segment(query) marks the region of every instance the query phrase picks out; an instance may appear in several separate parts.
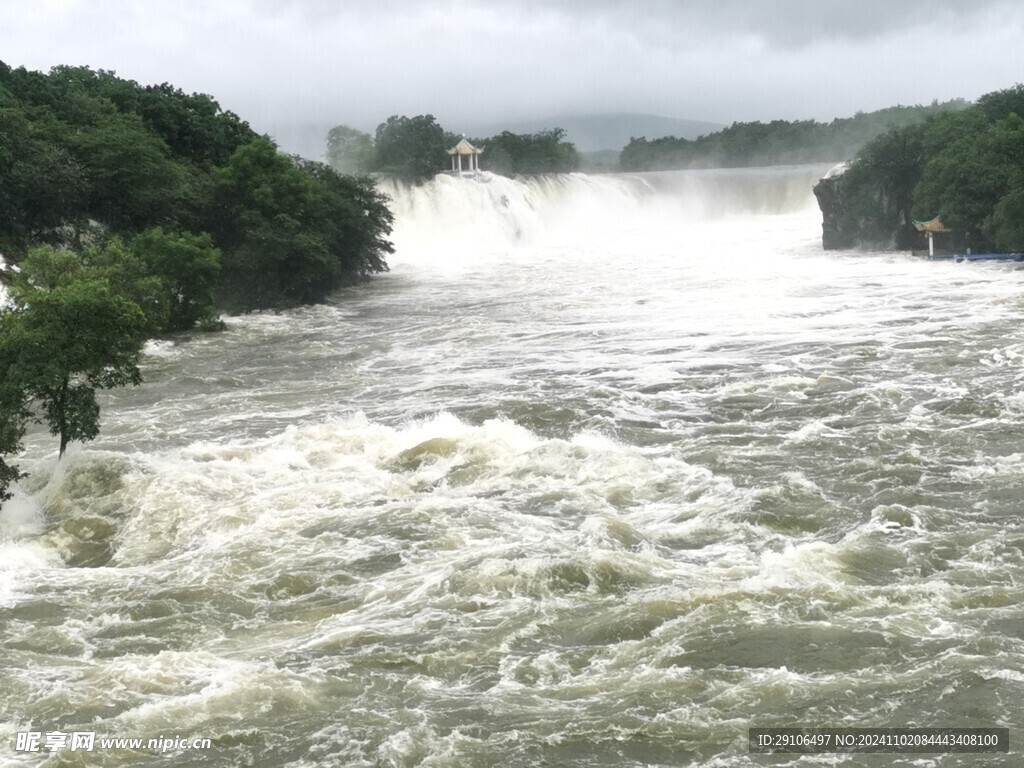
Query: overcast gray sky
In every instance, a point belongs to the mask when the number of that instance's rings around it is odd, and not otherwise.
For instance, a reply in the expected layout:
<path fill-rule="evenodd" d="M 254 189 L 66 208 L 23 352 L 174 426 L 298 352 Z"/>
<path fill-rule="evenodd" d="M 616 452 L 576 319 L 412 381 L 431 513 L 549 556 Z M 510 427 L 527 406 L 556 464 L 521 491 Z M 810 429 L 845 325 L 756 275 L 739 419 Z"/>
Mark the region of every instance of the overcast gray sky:
<path fill-rule="evenodd" d="M 171 82 L 185 90 L 207 92 L 261 130 L 286 123 L 346 123 L 369 130 L 392 114 L 433 113 L 448 129 L 459 131 L 459 121 L 497 121 L 576 112 L 632 111 L 723 123 L 739 120 L 828 119 L 887 106 L 975 96 L 1024 81 L 1024 1 L 1015 0 L 502 0 L 57 0 L 0 0 L 0 61 L 44 71 L 57 64 L 85 64 L 145 83 Z"/>

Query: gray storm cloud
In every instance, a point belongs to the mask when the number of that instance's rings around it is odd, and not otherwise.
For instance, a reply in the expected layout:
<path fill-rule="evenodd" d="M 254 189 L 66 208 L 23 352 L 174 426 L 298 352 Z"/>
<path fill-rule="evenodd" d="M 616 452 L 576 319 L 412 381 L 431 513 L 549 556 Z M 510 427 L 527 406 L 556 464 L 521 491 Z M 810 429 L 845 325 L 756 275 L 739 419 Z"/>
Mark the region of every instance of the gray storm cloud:
<path fill-rule="evenodd" d="M 892 105 L 976 95 L 1015 84 L 1024 70 L 1020 41 L 1024 26 L 1024 5 L 1017 0 L 857 0 L 803 0 L 683 2 L 676 0 L 505 0 L 337 2 L 333 0 L 195 0 L 136 2 L 125 0 L 42 0 L 0 5 L 0 57 L 9 64 L 44 70 L 62 62 L 110 69 L 141 82 L 171 82 L 187 90 L 206 91 L 259 127 L 289 121 L 321 124 L 343 122 L 369 129 L 391 114 L 432 112 L 447 124 L 578 112 L 633 111 L 720 122 L 830 117 Z"/>
<path fill-rule="evenodd" d="M 637 0 L 628 4 L 612 0 L 526 0 L 526 4 L 538 10 L 556 8 L 568 18 L 581 19 L 605 16 L 626 27 L 657 39 L 685 40 L 688 35 L 709 35 L 720 38 L 749 35 L 757 37 L 772 47 L 795 47 L 813 44 L 825 39 L 867 41 L 932 25 L 969 25 L 977 20 L 987 21 L 993 14 L 1020 24 L 1020 3 L 1015 0 L 898 0 L 769 0 L 761 3 L 748 0 L 716 0 L 712 2 L 680 2 L 676 0 Z"/>

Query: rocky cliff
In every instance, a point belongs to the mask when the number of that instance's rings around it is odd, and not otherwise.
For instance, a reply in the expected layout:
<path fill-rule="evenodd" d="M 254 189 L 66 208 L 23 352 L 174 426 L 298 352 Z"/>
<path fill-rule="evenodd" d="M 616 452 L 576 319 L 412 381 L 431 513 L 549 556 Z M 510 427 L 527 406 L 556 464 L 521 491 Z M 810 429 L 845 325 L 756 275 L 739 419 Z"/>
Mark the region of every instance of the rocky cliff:
<path fill-rule="evenodd" d="M 833 250 L 854 247 L 856 238 L 853 233 L 846 231 L 844 227 L 846 208 L 846 204 L 840 185 L 840 180 L 847 167 L 845 163 L 832 169 L 814 186 L 813 191 L 822 212 L 822 245 L 825 250 Z"/>

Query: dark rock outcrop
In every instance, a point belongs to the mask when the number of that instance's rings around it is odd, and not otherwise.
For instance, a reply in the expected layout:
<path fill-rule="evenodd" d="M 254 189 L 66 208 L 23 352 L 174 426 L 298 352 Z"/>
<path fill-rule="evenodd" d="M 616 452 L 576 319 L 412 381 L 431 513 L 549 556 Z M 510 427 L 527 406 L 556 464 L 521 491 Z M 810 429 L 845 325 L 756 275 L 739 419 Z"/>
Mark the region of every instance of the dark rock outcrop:
<path fill-rule="evenodd" d="M 825 250 L 844 249 L 854 247 L 856 238 L 853 233 L 846 230 L 846 204 L 840 184 L 841 177 L 846 168 L 845 164 L 833 169 L 812 188 L 822 213 L 822 245 Z"/>

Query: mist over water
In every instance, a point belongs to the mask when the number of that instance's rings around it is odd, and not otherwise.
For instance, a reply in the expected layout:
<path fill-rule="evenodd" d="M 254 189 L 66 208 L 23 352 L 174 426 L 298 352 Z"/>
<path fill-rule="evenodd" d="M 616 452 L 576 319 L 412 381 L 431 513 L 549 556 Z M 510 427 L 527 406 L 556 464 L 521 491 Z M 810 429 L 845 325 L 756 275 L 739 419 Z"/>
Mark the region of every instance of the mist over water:
<path fill-rule="evenodd" d="M 392 272 L 317 307 L 231 319 L 227 332 L 150 343 L 142 388 L 108 393 L 100 439 L 71 449 L 58 465 L 53 438 L 31 434 L 23 467 L 31 473 L 0 517 L 0 765 L 43 765 L 45 756 L 11 751 L 18 731 L 95 730 L 98 736 L 212 738 L 212 750 L 178 752 L 175 765 L 511 766 L 1016 765 L 1011 755 L 752 756 L 746 752 L 749 726 L 1003 726 L 1024 722 L 1024 529 L 1020 522 L 1024 434 L 1022 277 L 1016 265 L 931 263 L 904 255 L 823 252 L 811 186 L 827 167 L 530 179 L 440 177 L 421 188 L 387 187 L 396 215 Z M 157 765 L 168 760 L 148 751 L 62 752 L 47 765 Z"/>

